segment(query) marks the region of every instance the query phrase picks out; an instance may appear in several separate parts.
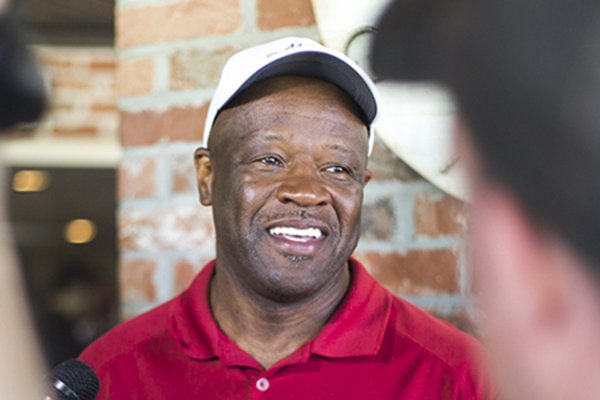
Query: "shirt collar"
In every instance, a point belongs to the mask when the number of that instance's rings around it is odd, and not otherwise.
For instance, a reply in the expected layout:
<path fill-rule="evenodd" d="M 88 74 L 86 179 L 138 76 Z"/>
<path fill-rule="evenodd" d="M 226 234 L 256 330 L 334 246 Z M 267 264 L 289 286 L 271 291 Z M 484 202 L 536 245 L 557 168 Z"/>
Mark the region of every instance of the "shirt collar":
<path fill-rule="evenodd" d="M 294 353 L 296 359 L 302 353 L 305 360 L 310 353 L 330 358 L 340 358 L 373 355 L 379 351 L 388 322 L 391 308 L 391 298 L 388 292 L 376 282 L 359 262 L 351 258 L 349 263 L 352 276 L 352 284 L 344 299 L 321 332 L 311 341 Z M 227 357 L 228 364 L 255 366 L 247 357 L 239 354 L 241 350 L 233 351 L 236 346 L 220 329 L 213 318 L 209 302 L 209 285 L 215 269 L 215 260 L 205 266 L 188 289 L 177 298 L 171 310 L 171 332 L 183 352 L 190 357 L 203 360 Z"/>
<path fill-rule="evenodd" d="M 323 329 L 312 341 L 312 353 L 326 357 L 339 358 L 372 355 L 376 354 L 381 346 L 390 315 L 392 299 L 387 291 L 372 278 L 361 263 L 352 258 L 349 262 L 353 281 L 349 290 L 341 304 Z"/>
<path fill-rule="evenodd" d="M 219 357 L 220 351 L 220 341 L 225 335 L 221 332 L 212 315 L 209 302 L 209 285 L 215 269 L 215 260 L 211 260 L 202 270 L 194 280 L 189 288 L 176 299 L 171 309 L 170 326 L 171 333 L 184 353 L 193 358 L 205 360 Z"/>

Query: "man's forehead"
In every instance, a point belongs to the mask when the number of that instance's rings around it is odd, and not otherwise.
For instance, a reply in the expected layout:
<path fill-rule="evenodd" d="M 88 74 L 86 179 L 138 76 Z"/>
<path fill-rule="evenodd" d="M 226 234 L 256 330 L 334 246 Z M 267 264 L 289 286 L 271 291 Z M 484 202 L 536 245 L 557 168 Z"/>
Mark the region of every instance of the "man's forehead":
<path fill-rule="evenodd" d="M 357 117 L 363 120 L 364 118 L 363 114 L 358 106 L 344 91 L 333 84 L 316 78 L 291 75 L 271 78 L 255 83 L 235 97 L 224 109 L 250 103 L 256 100 L 264 98 L 268 98 L 276 104 L 277 101 L 289 96 L 298 97 L 299 101 L 303 97 L 309 99 L 316 99 L 316 96 L 334 99 L 354 113 Z"/>
<path fill-rule="evenodd" d="M 361 121 L 359 108 L 347 94 L 333 84 L 318 79 L 292 76 L 287 76 L 268 79 L 254 84 L 232 101 L 219 115 L 215 123 L 215 131 L 210 139 L 209 148 L 214 145 L 213 141 L 220 137 L 218 141 L 230 139 L 255 142 L 255 136 L 260 132 L 260 141 L 283 141 L 282 136 L 271 130 L 274 126 L 285 126 L 292 119 L 298 124 L 298 118 L 313 121 L 319 120 L 323 132 L 327 132 L 334 142 L 341 140 L 358 126 L 364 127 L 365 143 L 368 143 L 368 127 Z M 329 118 L 334 114 L 338 117 L 333 120 Z"/>

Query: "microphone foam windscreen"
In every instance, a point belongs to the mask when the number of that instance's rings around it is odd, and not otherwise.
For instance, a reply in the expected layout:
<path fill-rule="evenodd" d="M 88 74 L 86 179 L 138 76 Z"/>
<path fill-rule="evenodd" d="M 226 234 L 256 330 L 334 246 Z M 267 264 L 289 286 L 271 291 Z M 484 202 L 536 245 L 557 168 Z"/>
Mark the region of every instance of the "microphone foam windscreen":
<path fill-rule="evenodd" d="M 51 371 L 50 376 L 53 379 L 62 381 L 66 385 L 74 392 L 76 393 L 80 400 L 93 400 L 96 396 L 99 390 L 99 381 L 95 373 L 88 365 L 81 361 L 76 359 L 70 359 L 59 364 Z"/>

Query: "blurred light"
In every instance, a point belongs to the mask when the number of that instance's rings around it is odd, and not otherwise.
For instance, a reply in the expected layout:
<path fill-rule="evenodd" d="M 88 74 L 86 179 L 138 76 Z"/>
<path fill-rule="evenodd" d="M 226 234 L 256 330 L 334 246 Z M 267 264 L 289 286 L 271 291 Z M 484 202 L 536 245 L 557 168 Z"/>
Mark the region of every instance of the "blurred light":
<path fill-rule="evenodd" d="M 12 182 L 12 187 L 15 192 L 39 192 L 48 188 L 50 184 L 51 180 L 50 174 L 48 172 L 37 170 L 20 170 L 14 174 Z"/>
<path fill-rule="evenodd" d="M 86 219 L 75 219 L 67 223 L 64 230 L 64 238 L 68 243 L 77 244 L 83 244 L 91 242 L 95 238 L 97 231 L 96 225 L 93 221 Z"/>

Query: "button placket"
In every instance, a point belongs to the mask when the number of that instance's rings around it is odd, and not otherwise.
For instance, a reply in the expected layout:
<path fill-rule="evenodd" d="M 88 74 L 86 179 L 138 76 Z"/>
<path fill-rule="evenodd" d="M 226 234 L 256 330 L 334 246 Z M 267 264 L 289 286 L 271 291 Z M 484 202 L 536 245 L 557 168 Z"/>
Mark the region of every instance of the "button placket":
<path fill-rule="evenodd" d="M 270 386 L 270 383 L 268 379 L 264 377 L 262 377 L 256 381 L 256 387 L 258 391 L 264 392 L 268 390 Z"/>

